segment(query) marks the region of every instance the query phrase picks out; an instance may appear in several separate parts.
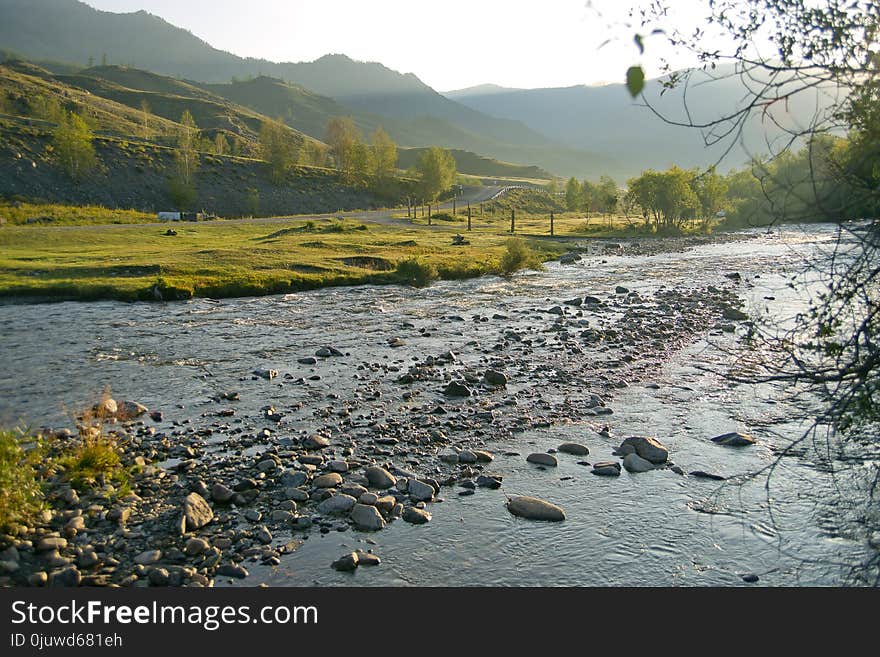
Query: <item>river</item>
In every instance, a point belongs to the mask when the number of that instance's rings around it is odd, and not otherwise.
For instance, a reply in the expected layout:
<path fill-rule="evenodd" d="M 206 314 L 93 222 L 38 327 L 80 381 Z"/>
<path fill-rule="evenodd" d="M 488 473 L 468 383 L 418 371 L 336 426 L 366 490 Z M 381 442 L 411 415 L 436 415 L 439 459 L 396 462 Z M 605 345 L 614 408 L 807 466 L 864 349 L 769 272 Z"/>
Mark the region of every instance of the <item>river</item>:
<path fill-rule="evenodd" d="M 71 415 L 108 386 L 114 394 L 164 411 L 160 430 L 180 434 L 211 425 L 215 436 L 202 441 L 206 461 L 229 458 L 226 429 L 257 430 L 267 404 L 283 411 L 284 419 L 272 428 L 275 445 L 329 426 L 357 438 L 379 422 L 413 418 L 397 432 L 436 429 L 426 410 L 442 403 L 463 414 L 494 413 L 498 430 L 467 429 L 462 444 L 484 447 L 496 456 L 486 470 L 503 474 L 503 487 L 463 497 L 455 486 L 442 488 L 442 501 L 429 505 L 433 519 L 421 527 L 395 520 L 384 531 L 366 534 L 339 526 L 320 531 L 290 533 L 304 543 L 275 566 L 247 563 L 251 575 L 237 585 L 448 586 L 486 585 L 539 586 L 665 586 L 744 585 L 743 575 L 757 575 L 762 586 L 839 585 L 871 549 L 847 528 L 836 485 L 810 449 L 779 459 L 779 451 L 809 426 L 812 400 L 769 385 L 733 384 L 721 375 L 739 348 L 745 324 L 696 321 L 689 331 L 687 316 L 666 325 L 665 344 L 650 334 L 650 317 L 643 308 L 643 343 L 629 338 L 629 358 L 611 342 L 604 347 L 587 344 L 587 332 L 619 321 L 628 306 L 617 302 L 594 314 L 561 303 L 580 294 L 612 299 L 621 285 L 640 299 L 661 299 L 658 311 L 669 314 L 663 291 L 723 289 L 742 298 L 749 313 L 787 322 L 803 307 L 806 290 L 787 286 L 793 274 L 835 238 L 832 226 L 756 231 L 745 239 L 701 244 L 683 251 L 595 248 L 575 264 L 548 263 L 546 271 L 439 284 L 420 290 L 392 286 L 336 288 L 276 297 L 155 304 L 91 303 L 1 306 L 0 421 L 9 425 L 70 425 Z M 729 477 L 725 482 L 680 475 L 668 470 L 599 478 L 575 458 L 559 454 L 559 468 L 540 469 L 525 461 L 524 455 L 574 441 L 590 446 L 590 462 L 612 458 L 612 450 L 628 435 L 656 435 L 685 473 L 700 470 Z M 508 388 L 461 402 L 446 401 L 435 384 L 405 395 L 395 379 L 412 364 L 450 350 L 471 367 L 507 366 Z M 507 495 L 534 495 L 564 507 L 568 519 L 561 523 L 537 523 L 513 517 L 503 507 Z M 383 560 L 380 566 L 339 574 L 328 565 L 342 553 L 371 548 Z M 431 468 L 421 447 L 409 452 L 402 443 L 377 453 L 403 467 Z M 709 438 L 730 431 L 751 432 L 759 441 L 751 448 L 714 445 Z M 237 391 L 234 419 L 218 420 L 218 393 Z M 346 355 L 305 366 L 296 361 L 329 344 Z M 768 490 L 765 477 L 738 478 L 776 463 Z M 279 370 L 271 382 L 250 375 L 257 367 Z M 257 449 L 236 444 L 236 454 L 246 459 Z M 546 310 L 561 304 L 563 317 Z M 388 345 L 397 336 L 404 346 Z"/>

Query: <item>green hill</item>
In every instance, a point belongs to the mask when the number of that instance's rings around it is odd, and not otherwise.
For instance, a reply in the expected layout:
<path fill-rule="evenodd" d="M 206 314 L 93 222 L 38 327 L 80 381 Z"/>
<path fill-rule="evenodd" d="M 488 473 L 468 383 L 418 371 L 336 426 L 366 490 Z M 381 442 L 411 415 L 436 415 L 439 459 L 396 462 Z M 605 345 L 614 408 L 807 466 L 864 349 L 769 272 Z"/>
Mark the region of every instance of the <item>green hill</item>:
<path fill-rule="evenodd" d="M 513 178 L 543 180 L 550 180 L 553 176 L 539 167 L 504 162 L 459 149 L 452 149 L 452 154 L 456 162 L 456 166 L 459 173 L 482 177 L 503 178 Z M 415 165 L 420 155 L 427 149 L 423 148 L 398 149 L 398 166 L 402 169 L 408 169 Z"/>

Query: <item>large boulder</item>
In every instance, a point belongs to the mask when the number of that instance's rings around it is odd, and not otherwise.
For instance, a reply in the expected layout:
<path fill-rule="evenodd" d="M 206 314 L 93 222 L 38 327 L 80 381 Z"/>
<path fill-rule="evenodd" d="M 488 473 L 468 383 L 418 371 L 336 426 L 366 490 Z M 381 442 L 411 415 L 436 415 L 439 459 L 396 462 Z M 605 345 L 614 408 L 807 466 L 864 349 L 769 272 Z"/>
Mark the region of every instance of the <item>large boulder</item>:
<path fill-rule="evenodd" d="M 146 414 L 149 410 L 147 407 L 137 402 L 126 400 L 117 402 L 116 418 L 125 421 L 134 419 Z"/>
<path fill-rule="evenodd" d="M 518 496 L 509 498 L 506 507 L 511 514 L 528 519 L 544 521 L 561 521 L 565 520 L 565 514 L 562 508 L 553 504 L 537 498 L 526 496 Z"/>
<path fill-rule="evenodd" d="M 646 437 L 636 436 L 626 438 L 617 450 L 618 455 L 625 456 L 628 454 L 635 453 L 642 458 L 654 464 L 660 464 L 665 463 L 668 459 L 669 453 L 667 448 L 654 438 Z"/>

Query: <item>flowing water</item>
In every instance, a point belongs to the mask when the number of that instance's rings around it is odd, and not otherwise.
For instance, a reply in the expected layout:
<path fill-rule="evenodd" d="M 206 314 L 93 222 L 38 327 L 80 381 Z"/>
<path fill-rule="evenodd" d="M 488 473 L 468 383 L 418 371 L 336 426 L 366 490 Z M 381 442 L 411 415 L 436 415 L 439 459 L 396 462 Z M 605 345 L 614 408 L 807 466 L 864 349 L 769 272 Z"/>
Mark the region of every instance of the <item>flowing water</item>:
<path fill-rule="evenodd" d="M 758 574 L 763 585 L 837 585 L 871 550 L 848 531 L 833 480 L 810 449 L 778 460 L 778 450 L 808 427 L 810 402 L 768 385 L 735 385 L 719 374 L 738 347 L 738 336 L 716 330 L 695 335 L 686 347 L 671 354 L 643 380 L 634 380 L 607 400 L 614 416 L 548 419 L 546 425 L 485 442 L 497 457 L 491 469 L 504 475 L 503 489 L 459 498 L 454 488 L 443 488 L 443 502 L 432 505 L 433 521 L 421 527 L 395 521 L 380 533 L 314 532 L 275 568 L 248 563 L 251 575 L 243 584 L 304 585 L 742 585 L 742 574 Z M 745 282 L 737 288 L 751 311 L 785 321 L 803 308 L 804 290 L 787 287 L 792 275 L 835 237 L 831 226 L 758 233 L 747 240 L 707 244 L 676 254 L 591 256 L 573 265 L 548 264 L 546 272 L 438 284 L 423 290 L 394 287 L 335 288 L 279 297 L 156 304 L 80 303 L 1 307 L 0 420 L 3 424 L 68 425 L 70 414 L 107 384 L 118 395 L 163 410 L 172 421 L 197 423 L 221 390 L 238 389 L 237 415 L 244 418 L 268 404 L 291 409 L 288 426 L 305 433 L 321 425 L 314 411 L 363 392 L 361 382 L 350 375 L 358 363 L 377 362 L 404 372 L 414 354 L 436 354 L 451 349 L 466 359 L 476 343 L 489 344 L 503 332 L 528 320 L 527 311 L 580 294 L 610 295 L 619 284 L 648 296 L 658 289 L 730 284 L 726 272 L 739 271 Z M 594 476 L 573 457 L 560 456 L 559 468 L 543 470 L 505 453 L 544 451 L 568 440 L 589 444 L 591 461 L 605 460 L 625 435 L 657 435 L 684 472 L 699 470 L 734 477 L 776 464 L 768 489 L 765 478 L 722 482 L 677 475 L 668 470 L 610 478 Z M 535 495 L 564 507 L 568 519 L 562 523 L 536 523 L 512 517 L 504 508 L 505 494 Z M 381 566 L 342 574 L 328 567 L 341 553 L 358 548 L 371 549 L 383 559 Z M 293 385 L 292 380 L 316 371 L 296 361 L 329 343 L 349 355 L 320 364 L 320 379 L 309 385 Z M 714 445 L 710 437 L 734 430 L 753 432 L 759 443 L 741 450 Z M 515 317 L 508 323 L 462 324 L 449 317 L 497 314 Z M 282 376 L 272 382 L 253 382 L 250 372 L 258 367 L 278 369 Z M 386 391 L 382 411 L 390 415 L 405 402 Z M 403 334 L 408 346 L 396 352 L 386 340 Z M 509 394 L 528 389 L 528 381 L 513 381 Z M 596 433 L 604 423 L 613 427 L 614 439 Z"/>

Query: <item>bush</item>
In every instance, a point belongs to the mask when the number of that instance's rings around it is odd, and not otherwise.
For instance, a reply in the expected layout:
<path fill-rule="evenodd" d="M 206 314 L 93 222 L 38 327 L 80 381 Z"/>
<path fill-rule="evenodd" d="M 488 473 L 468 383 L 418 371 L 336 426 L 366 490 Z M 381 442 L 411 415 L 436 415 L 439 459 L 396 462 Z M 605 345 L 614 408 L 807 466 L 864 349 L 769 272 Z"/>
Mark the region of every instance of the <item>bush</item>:
<path fill-rule="evenodd" d="M 439 278 L 439 274 L 435 266 L 429 263 L 422 262 L 416 258 L 410 259 L 398 262 L 396 269 L 396 276 L 402 282 L 415 287 L 426 287 Z"/>
<path fill-rule="evenodd" d="M 35 467 L 41 457 L 39 448 L 27 450 L 22 446 L 24 437 L 17 432 L 7 431 L 0 431 L 0 530 L 8 530 L 15 524 L 29 522 L 43 507 L 42 491 L 37 477 Z"/>
<path fill-rule="evenodd" d="M 525 241 L 519 238 L 510 238 L 506 244 L 506 250 L 501 259 L 500 266 L 502 275 L 509 276 L 519 270 L 526 269 L 543 270 L 543 265 L 535 252 L 527 245 Z"/>
<path fill-rule="evenodd" d="M 81 445 L 74 448 L 67 454 L 59 459 L 58 463 L 63 469 L 63 478 L 71 483 L 73 487 L 78 489 L 91 488 L 98 484 L 113 482 L 123 488 L 128 488 L 128 476 L 122 465 L 117 449 L 115 439 L 100 436 L 96 438 L 86 438 Z"/>

